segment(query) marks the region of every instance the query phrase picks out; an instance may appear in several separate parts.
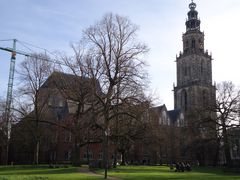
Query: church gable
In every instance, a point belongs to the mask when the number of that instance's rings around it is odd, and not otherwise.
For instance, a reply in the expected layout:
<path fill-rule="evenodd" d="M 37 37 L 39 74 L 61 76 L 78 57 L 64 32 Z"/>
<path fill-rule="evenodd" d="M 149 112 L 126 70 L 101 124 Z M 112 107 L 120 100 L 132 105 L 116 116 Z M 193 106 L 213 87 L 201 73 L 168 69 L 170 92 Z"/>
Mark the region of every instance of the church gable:
<path fill-rule="evenodd" d="M 151 114 L 153 120 L 154 118 L 155 123 L 159 125 L 170 125 L 170 122 L 169 117 L 167 111 L 167 109 L 165 105 L 161 105 L 163 106 L 159 106 L 151 108 L 151 112 L 152 112 Z"/>

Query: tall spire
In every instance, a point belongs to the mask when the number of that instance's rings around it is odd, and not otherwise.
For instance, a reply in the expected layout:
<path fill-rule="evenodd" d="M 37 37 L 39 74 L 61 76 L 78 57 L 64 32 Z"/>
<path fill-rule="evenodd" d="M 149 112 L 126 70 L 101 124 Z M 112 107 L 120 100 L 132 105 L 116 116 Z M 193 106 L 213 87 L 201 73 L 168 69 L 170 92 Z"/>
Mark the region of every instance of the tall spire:
<path fill-rule="evenodd" d="M 200 20 L 198 18 L 198 12 L 194 9 L 196 9 L 196 3 L 193 2 L 193 0 L 192 1 L 189 5 L 189 8 L 190 10 L 187 15 L 188 15 L 188 18 L 185 24 L 186 26 L 186 32 L 196 30 L 200 30 Z"/>

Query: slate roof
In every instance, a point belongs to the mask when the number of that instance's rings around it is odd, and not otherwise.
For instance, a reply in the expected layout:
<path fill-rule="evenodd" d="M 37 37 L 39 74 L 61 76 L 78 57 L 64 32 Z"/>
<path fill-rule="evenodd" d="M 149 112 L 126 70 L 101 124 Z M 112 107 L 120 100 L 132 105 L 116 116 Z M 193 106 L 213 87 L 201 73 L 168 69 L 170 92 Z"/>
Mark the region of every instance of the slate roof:
<path fill-rule="evenodd" d="M 88 78 L 89 77 L 84 77 L 71 74 L 68 74 L 60 72 L 53 72 L 48 78 L 45 82 L 41 87 L 41 89 L 50 88 L 57 88 L 57 89 L 69 93 L 67 93 L 70 99 L 74 99 L 80 97 L 81 95 L 88 94 L 90 95 L 93 89 L 92 88 L 92 79 Z M 100 95 L 101 93 L 101 88 L 99 83 L 96 79 L 95 81 L 96 86 L 98 91 Z"/>
<path fill-rule="evenodd" d="M 165 108 L 166 109 L 165 103 L 164 105 L 159 106 L 155 107 L 152 107 L 151 110 L 157 113 L 160 112 Z"/>
<path fill-rule="evenodd" d="M 168 114 L 171 122 L 174 123 L 176 122 L 181 112 L 181 110 L 179 109 L 174 109 L 176 110 L 172 110 L 168 111 Z"/>
<path fill-rule="evenodd" d="M 61 73 L 63 72 L 56 72 L 56 71 L 52 73 L 41 87 L 42 88 L 47 88 L 52 87 L 57 85 L 55 84 L 57 84 L 59 88 L 65 88 L 66 86 L 71 87 L 76 84 L 90 83 L 91 79 L 86 77 L 79 76 L 71 74 Z"/>

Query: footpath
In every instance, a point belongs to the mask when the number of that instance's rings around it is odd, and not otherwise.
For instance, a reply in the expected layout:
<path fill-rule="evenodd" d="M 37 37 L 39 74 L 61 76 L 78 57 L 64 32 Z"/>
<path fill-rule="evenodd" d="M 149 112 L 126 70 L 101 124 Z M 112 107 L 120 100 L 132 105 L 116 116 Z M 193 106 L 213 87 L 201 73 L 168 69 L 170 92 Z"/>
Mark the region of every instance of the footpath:
<path fill-rule="evenodd" d="M 93 171 L 90 171 L 88 167 L 84 167 L 84 166 L 80 168 L 79 171 L 79 172 L 91 175 L 92 176 L 104 177 L 103 176 L 103 174 L 99 174 Z M 109 175 L 107 179 L 110 180 L 122 180 L 122 179 L 110 176 Z"/>

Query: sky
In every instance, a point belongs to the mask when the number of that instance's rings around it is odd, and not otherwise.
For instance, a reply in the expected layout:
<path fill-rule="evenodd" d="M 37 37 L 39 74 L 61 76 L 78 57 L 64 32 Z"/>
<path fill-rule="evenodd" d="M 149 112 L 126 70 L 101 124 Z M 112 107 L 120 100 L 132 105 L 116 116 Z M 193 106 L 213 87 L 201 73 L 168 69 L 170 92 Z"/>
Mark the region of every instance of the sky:
<path fill-rule="evenodd" d="M 0 0 L 0 47 L 12 47 L 12 41 L 1 41 L 15 38 L 19 41 L 16 49 L 28 52 L 44 52 L 43 48 L 50 52 L 60 51 L 71 54 L 70 43 L 79 41 L 83 30 L 99 21 L 106 14 L 111 12 L 119 15 L 128 17 L 133 23 L 139 26 L 138 39 L 147 44 L 150 50 L 146 58 L 147 66 L 151 83 L 148 90 L 161 100 L 157 101 L 166 104 L 168 110 L 173 109 L 173 83 L 176 83 L 176 56 L 182 49 L 182 35 L 185 31 L 185 23 L 189 9 L 188 6 L 191 0 L 60 0 Z M 194 0 L 197 6 L 198 15 L 201 21 L 201 29 L 205 35 L 205 48 L 213 55 L 213 82 L 218 83 L 222 81 L 233 81 L 236 85 L 240 85 L 240 59 L 239 55 L 240 49 L 240 20 L 240 0 Z M 8 76 L 9 72 L 10 57 L 10 53 L 0 50 L 0 97 L 6 98 Z M 16 66 L 25 58 L 21 55 L 17 55 Z M 15 83 L 14 88 L 17 88 Z"/>

